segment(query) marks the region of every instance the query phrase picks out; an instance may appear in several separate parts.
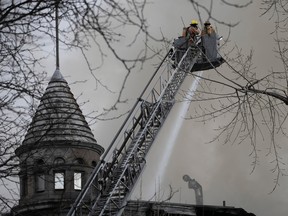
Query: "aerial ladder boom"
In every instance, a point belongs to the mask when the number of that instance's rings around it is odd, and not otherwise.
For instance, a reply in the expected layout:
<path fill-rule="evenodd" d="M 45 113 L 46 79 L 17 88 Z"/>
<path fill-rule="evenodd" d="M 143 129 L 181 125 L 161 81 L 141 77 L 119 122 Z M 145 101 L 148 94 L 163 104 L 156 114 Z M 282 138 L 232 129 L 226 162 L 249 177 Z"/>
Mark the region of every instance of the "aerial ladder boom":
<path fill-rule="evenodd" d="M 181 60 L 177 62 L 177 66 L 171 67 L 175 63 L 173 59 L 177 50 L 170 50 L 166 55 L 147 84 L 136 103 L 134 105 L 116 135 L 87 180 L 82 190 L 69 211 L 68 216 L 77 215 L 121 215 L 134 186 L 146 163 L 146 156 L 166 118 L 174 104 L 175 96 L 187 73 L 190 72 L 200 54 L 201 50 L 196 46 L 190 46 L 181 56 Z"/>

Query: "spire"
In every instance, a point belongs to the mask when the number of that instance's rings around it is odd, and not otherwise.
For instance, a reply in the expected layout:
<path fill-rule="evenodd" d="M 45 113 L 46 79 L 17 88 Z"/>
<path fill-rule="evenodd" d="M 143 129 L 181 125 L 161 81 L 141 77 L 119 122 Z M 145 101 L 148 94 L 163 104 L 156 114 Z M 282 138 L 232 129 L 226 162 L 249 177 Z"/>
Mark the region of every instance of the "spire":
<path fill-rule="evenodd" d="M 56 69 L 48 85 L 44 94 L 41 99 L 40 104 L 34 116 L 21 147 L 19 148 L 17 152 L 25 151 L 25 150 L 29 145 L 29 148 L 44 145 L 66 144 L 68 143 L 72 145 L 76 143 L 76 145 L 87 146 L 98 149 L 101 155 L 103 152 L 103 148 L 98 145 L 79 107 L 72 93 L 71 92 L 67 82 L 61 74 L 59 69 L 60 65 L 59 60 L 59 23 L 58 8 L 59 0 L 56 0 L 55 11 L 55 22 L 56 56 Z"/>
<path fill-rule="evenodd" d="M 55 32 L 56 48 L 56 70 L 60 68 L 59 53 L 59 16 L 58 12 L 59 4 L 59 0 L 56 0 L 55 13 Z"/>
<path fill-rule="evenodd" d="M 42 98 L 25 137 L 22 146 L 29 145 L 40 147 L 38 146 L 49 144 L 74 143 L 94 145 L 96 144 L 101 152 L 103 151 L 102 147 L 98 145 L 84 116 L 71 92 L 67 82 L 57 68 L 50 81 Z"/>

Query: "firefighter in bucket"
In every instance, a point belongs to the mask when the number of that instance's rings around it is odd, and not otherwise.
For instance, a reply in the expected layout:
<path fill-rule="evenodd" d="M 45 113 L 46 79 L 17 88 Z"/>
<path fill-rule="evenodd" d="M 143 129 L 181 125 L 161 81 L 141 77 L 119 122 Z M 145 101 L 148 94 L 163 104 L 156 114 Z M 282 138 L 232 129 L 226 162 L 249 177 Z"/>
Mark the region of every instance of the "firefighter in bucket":
<path fill-rule="evenodd" d="M 181 36 L 174 40 L 173 45 L 175 52 L 171 59 L 175 62 L 172 65 L 175 69 L 179 63 L 184 55 L 189 46 L 195 47 L 192 50 L 201 50 L 201 54 L 195 63 L 191 71 L 207 70 L 216 67 L 220 66 L 225 60 L 218 54 L 219 38 L 215 31 L 212 27 L 209 21 L 205 21 L 203 31 L 201 32 L 198 27 L 198 21 L 193 19 L 189 27 L 185 27 L 182 32 L 182 36 Z"/>

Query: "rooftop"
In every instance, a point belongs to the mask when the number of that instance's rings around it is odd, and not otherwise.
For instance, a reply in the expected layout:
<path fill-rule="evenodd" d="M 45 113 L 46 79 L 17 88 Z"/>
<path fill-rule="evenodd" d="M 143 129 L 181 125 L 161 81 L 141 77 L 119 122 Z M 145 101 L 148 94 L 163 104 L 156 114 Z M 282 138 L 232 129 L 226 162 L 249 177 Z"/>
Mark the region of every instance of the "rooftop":
<path fill-rule="evenodd" d="M 40 103 L 30 125 L 22 145 L 23 146 L 43 145 L 46 143 L 60 143 L 67 142 L 71 143 L 86 144 L 99 148 L 103 148 L 98 145 L 91 130 L 70 89 L 67 82 L 58 69 L 56 69 L 47 87 L 45 92 L 40 101 Z M 103 149 L 101 149 L 102 153 Z"/>

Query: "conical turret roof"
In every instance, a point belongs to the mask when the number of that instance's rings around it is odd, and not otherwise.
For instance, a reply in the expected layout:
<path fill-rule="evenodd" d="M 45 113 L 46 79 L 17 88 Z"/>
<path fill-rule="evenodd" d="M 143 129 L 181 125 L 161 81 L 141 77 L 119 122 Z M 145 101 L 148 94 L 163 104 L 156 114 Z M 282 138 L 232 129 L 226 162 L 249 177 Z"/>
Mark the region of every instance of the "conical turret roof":
<path fill-rule="evenodd" d="M 48 85 L 35 114 L 22 144 L 22 147 L 29 145 L 37 145 L 38 147 L 45 143 L 51 143 L 55 144 L 64 143 L 70 143 L 87 144 L 90 146 L 97 143 L 86 120 L 85 119 L 72 93 L 71 92 L 67 82 L 57 68 Z M 100 150 L 102 153 L 102 146 L 96 145 Z"/>

